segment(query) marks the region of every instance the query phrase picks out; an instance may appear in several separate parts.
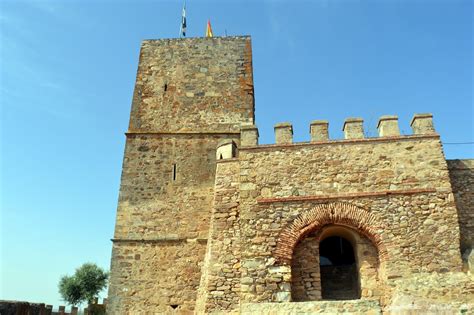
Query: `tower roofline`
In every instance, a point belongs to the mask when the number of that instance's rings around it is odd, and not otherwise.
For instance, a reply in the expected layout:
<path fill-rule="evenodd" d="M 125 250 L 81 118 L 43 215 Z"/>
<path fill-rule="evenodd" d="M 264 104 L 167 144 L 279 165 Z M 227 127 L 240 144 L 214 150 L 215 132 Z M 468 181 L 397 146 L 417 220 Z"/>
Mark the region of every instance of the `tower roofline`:
<path fill-rule="evenodd" d="M 238 39 L 251 39 L 251 35 L 237 35 L 235 36 L 221 36 L 207 37 L 199 36 L 195 37 L 177 38 L 171 38 L 151 39 L 145 39 L 141 41 L 143 42 L 154 42 L 175 41 L 181 41 L 202 40 L 209 40 Z"/>

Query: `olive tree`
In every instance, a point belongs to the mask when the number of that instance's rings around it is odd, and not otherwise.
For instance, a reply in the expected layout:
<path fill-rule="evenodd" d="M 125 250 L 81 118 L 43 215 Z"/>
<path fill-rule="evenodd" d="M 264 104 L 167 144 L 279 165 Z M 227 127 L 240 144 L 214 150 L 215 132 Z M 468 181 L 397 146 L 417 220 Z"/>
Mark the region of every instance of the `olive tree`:
<path fill-rule="evenodd" d="M 109 273 L 103 270 L 103 269 L 92 263 L 86 263 L 76 269 L 74 275 L 70 276 L 66 275 L 61 277 L 59 284 L 59 293 L 66 302 L 72 305 L 77 305 L 86 302 L 90 304 L 107 285 Z"/>

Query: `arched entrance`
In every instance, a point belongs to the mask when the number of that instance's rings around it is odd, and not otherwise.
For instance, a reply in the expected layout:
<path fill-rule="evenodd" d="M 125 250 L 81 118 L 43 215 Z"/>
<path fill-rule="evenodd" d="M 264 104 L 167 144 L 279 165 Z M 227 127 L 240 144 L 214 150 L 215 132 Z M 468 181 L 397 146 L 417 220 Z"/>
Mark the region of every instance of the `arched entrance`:
<path fill-rule="evenodd" d="M 323 299 L 322 293 L 320 263 L 321 258 L 320 253 L 320 243 L 331 237 L 339 237 L 348 241 L 352 247 L 356 271 L 355 276 L 356 289 L 350 294 L 338 298 L 368 298 L 380 295 L 383 290 L 384 265 L 388 255 L 382 235 L 377 232 L 378 227 L 384 226 L 376 214 L 346 203 L 330 203 L 326 204 L 320 204 L 309 210 L 301 213 L 284 228 L 280 234 L 274 254 L 275 259 L 279 265 L 291 267 L 289 278 L 291 282 L 286 287 L 290 289 L 292 301 L 314 301 Z M 325 295 L 325 299 L 334 299 L 329 292 L 329 297 Z M 382 278 L 378 277 L 382 273 Z"/>
<path fill-rule="evenodd" d="M 338 300 L 360 299 L 361 288 L 360 276 L 367 278 L 366 268 L 361 268 L 361 264 L 366 265 L 366 258 L 362 257 L 370 245 L 370 241 L 352 229 L 344 226 L 336 225 L 328 225 L 309 234 L 296 245 L 293 254 L 291 268 L 292 275 L 291 292 L 293 301 Z M 372 246 L 371 255 L 376 258 L 376 250 Z"/>
<path fill-rule="evenodd" d="M 359 299 L 358 271 L 353 247 L 348 240 L 340 236 L 330 236 L 321 241 L 319 245 L 319 259 L 320 269 L 321 291 L 322 300 L 336 300 Z"/>

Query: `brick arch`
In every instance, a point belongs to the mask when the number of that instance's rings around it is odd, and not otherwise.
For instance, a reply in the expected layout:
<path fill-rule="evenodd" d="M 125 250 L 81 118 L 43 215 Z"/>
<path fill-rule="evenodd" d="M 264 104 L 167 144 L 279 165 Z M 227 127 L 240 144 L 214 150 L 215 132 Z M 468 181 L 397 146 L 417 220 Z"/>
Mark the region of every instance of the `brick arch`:
<path fill-rule="evenodd" d="M 283 229 L 279 236 L 276 248 L 274 252 L 274 257 L 280 264 L 291 265 L 293 251 L 298 242 L 304 238 L 308 234 L 329 224 L 337 224 L 353 228 L 373 242 L 378 251 L 380 261 L 382 262 L 386 260 L 388 254 L 381 235 L 377 232 L 383 225 L 376 215 L 351 204 L 343 203 L 329 203 L 325 204 L 320 204 L 311 209 L 299 215 Z"/>

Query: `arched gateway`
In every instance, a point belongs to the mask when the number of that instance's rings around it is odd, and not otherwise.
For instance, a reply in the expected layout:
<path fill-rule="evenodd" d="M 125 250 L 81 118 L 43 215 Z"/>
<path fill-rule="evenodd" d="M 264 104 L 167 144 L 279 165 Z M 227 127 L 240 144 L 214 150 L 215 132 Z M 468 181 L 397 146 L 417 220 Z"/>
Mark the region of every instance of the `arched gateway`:
<path fill-rule="evenodd" d="M 285 303 L 290 301 L 357 297 L 378 299 L 388 307 L 405 307 L 405 301 L 438 301 L 439 309 L 474 300 L 470 276 L 461 272 L 460 237 L 463 250 L 470 249 L 472 184 L 473 162 L 468 160 L 446 161 L 439 135 L 434 129 L 432 114 L 416 114 L 410 123 L 413 131 L 411 135 L 400 135 L 397 116 L 382 116 L 376 125 L 380 136 L 365 138 L 362 118 L 348 118 L 343 123 L 344 139 L 329 139 L 327 121 L 317 120 L 310 123 L 310 142 L 294 142 L 292 125 L 286 122 L 275 125 L 275 144 L 258 145 L 259 131 L 255 124 L 255 105 L 251 38 L 247 36 L 146 40 L 142 43 L 125 150 L 113 242 L 107 312 L 111 314 L 213 313 L 235 313 L 252 314 L 282 312 L 311 313 L 313 305 L 354 305 L 365 307 L 367 303 Z M 344 292 L 331 285 L 331 276 L 345 279 Z M 349 269 L 356 264 L 353 273 L 322 269 Z M 397 298 L 400 291 L 408 298 Z M 350 204 L 364 205 L 362 209 Z"/>
<path fill-rule="evenodd" d="M 280 263 L 291 266 L 291 294 L 294 301 L 358 299 L 369 291 L 378 282 L 378 271 L 380 263 L 387 255 L 381 239 L 376 232 L 377 227 L 381 225 L 375 215 L 367 211 L 345 203 L 320 204 L 311 210 L 299 215 L 281 232 L 275 255 Z"/>

